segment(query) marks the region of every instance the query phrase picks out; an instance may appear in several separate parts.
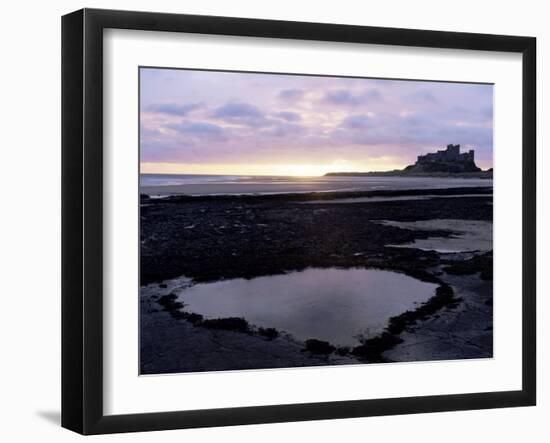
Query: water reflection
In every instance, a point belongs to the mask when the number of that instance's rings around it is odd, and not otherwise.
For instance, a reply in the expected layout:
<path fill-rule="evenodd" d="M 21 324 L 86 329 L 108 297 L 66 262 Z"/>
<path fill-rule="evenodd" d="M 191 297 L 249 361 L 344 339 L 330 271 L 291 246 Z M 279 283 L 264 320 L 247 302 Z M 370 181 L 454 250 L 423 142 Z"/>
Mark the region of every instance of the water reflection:
<path fill-rule="evenodd" d="M 300 272 L 255 278 L 250 280 L 238 279 L 195 285 L 178 292 L 180 300 L 186 304 L 186 309 L 210 318 L 225 317 L 243 317 L 255 326 L 272 327 L 289 333 L 299 340 L 315 338 L 339 345 L 357 345 L 357 334 L 372 335 L 381 332 L 390 317 L 415 308 L 415 303 L 424 302 L 433 295 L 436 285 L 423 282 L 399 273 L 377 270 L 355 269 L 316 269 L 312 268 Z"/>

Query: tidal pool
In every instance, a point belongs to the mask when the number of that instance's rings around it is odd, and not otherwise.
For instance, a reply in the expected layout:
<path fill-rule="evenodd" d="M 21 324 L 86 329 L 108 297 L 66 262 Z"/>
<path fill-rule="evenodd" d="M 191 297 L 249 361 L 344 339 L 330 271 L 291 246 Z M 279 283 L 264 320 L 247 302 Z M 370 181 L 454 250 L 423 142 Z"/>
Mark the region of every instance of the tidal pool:
<path fill-rule="evenodd" d="M 454 253 L 478 251 L 483 252 L 489 251 L 493 249 L 493 230 L 492 222 L 487 221 L 452 219 L 436 219 L 410 222 L 384 221 L 379 222 L 383 224 L 409 230 L 448 230 L 456 233 L 449 237 L 431 237 L 424 239 L 417 239 L 410 243 L 400 244 L 393 244 L 387 246 L 406 248 L 414 248 L 428 251 L 431 250 L 442 253 Z"/>
<path fill-rule="evenodd" d="M 323 269 L 311 268 L 303 271 L 279 275 L 254 278 L 249 280 L 238 279 L 193 285 L 176 292 L 188 311 L 201 314 L 208 318 L 241 317 L 259 327 L 272 327 L 290 334 L 295 338 L 302 341 L 312 338 L 328 341 L 334 345 L 353 346 L 358 344 L 358 335 L 370 336 L 380 333 L 387 325 L 389 318 L 415 308 L 419 304 L 433 296 L 437 285 L 423 282 L 402 274 L 387 271 L 355 268 L 349 269 Z"/>
<path fill-rule="evenodd" d="M 392 201 L 429 200 L 427 199 L 450 198 L 469 198 L 488 197 L 492 197 L 492 194 L 469 194 L 447 195 L 426 194 L 428 195 L 417 195 L 395 196 L 384 196 L 362 197 L 340 198 L 341 199 L 324 200 L 320 199 L 301 202 L 297 204 L 339 204 L 362 203 Z"/>

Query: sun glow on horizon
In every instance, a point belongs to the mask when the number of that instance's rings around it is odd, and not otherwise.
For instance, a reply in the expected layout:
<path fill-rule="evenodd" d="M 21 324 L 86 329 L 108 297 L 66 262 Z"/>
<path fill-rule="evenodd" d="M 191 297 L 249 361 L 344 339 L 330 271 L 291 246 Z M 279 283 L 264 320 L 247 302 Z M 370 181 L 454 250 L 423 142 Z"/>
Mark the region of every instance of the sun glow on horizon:
<path fill-rule="evenodd" d="M 140 172 L 146 174 L 197 174 L 220 175 L 240 175 L 273 176 L 316 177 L 333 172 L 354 172 L 385 171 L 404 168 L 404 165 L 381 161 L 377 162 L 370 162 L 367 164 L 354 163 L 346 161 L 336 161 L 328 164 L 304 164 L 300 163 L 292 164 L 188 164 L 172 163 L 150 162 L 142 162 L 140 166 Z"/>

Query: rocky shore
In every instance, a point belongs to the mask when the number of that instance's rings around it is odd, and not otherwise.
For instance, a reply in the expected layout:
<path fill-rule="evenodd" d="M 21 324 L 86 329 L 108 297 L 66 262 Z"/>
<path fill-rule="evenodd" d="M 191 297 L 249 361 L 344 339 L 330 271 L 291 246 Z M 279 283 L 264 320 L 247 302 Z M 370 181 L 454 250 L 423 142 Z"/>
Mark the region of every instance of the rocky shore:
<path fill-rule="evenodd" d="M 176 196 L 160 199 L 141 197 L 141 370 L 142 374 L 257 368 L 265 368 L 462 358 L 483 358 L 492 356 L 492 253 L 446 254 L 412 248 L 390 247 L 433 237 L 450 237 L 458 233 L 444 229 L 430 230 L 403 229 L 381 221 L 409 222 L 435 219 L 492 220 L 492 187 L 469 188 L 444 189 L 237 196 Z M 432 298 L 414 310 L 390 319 L 386 330 L 374 337 L 365 337 L 357 347 L 345 348 L 315 339 L 302 343 L 287 334 L 259 325 L 251 325 L 244 319 L 204 319 L 200 313 L 189 312 L 173 297 L 171 280 L 185 275 L 193 283 L 239 278 L 252 278 L 311 268 L 372 268 L 396 271 L 439 286 Z M 365 201 L 365 197 L 417 196 L 437 194 L 438 199 Z M 359 203 L 330 204 L 331 199 L 363 198 Z M 300 204 L 312 200 L 317 200 L 315 205 Z"/>

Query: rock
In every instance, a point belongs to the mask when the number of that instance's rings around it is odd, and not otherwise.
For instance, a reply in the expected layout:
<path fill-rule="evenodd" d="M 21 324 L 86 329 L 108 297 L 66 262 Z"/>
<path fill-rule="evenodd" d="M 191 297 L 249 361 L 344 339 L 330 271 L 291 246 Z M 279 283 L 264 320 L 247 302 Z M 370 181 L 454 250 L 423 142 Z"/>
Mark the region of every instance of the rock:
<path fill-rule="evenodd" d="M 333 352 L 336 348 L 328 342 L 315 339 L 308 339 L 305 343 L 305 350 L 312 353 L 317 354 L 329 354 Z"/>
<path fill-rule="evenodd" d="M 216 329 L 247 333 L 251 333 L 251 328 L 249 324 L 245 319 L 236 317 L 226 317 L 228 318 L 208 319 L 204 320 L 200 322 L 200 326 L 210 329 Z"/>
<path fill-rule="evenodd" d="M 279 332 L 274 328 L 264 328 L 260 327 L 258 330 L 258 334 L 267 338 L 270 340 L 272 340 L 278 337 L 279 336 Z"/>
<path fill-rule="evenodd" d="M 378 362 L 383 361 L 381 354 L 403 341 L 403 340 L 396 335 L 388 332 L 384 332 L 378 336 L 372 338 L 364 341 L 361 345 L 356 347 L 351 350 L 351 354 L 355 356 L 367 359 L 370 362 Z"/>

